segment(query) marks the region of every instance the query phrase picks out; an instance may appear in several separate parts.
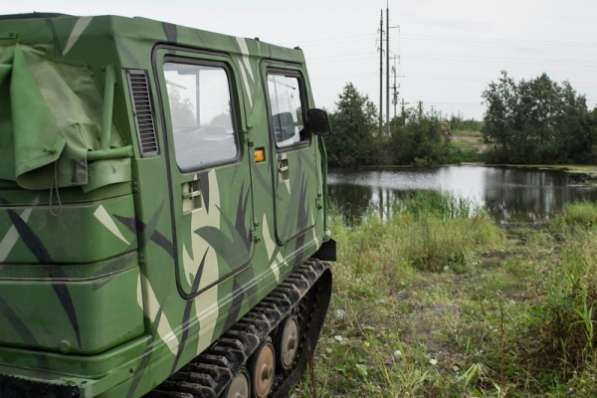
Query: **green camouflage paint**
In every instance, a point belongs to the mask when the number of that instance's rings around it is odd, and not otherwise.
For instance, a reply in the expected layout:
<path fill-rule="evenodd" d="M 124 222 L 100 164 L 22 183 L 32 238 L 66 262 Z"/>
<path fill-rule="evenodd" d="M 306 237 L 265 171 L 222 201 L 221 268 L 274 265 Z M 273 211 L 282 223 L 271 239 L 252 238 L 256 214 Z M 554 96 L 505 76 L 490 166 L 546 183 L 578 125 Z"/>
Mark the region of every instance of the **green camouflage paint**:
<path fill-rule="evenodd" d="M 139 18 L 33 15 L 0 20 L 0 153 L 6 154 L 0 175 L 0 324 L 7 326 L 0 329 L 0 374 L 45 382 L 79 386 L 83 397 L 141 397 L 212 344 L 218 337 L 276 287 L 293 268 L 315 253 L 327 237 L 325 218 L 325 151 L 321 139 L 313 135 L 307 145 L 279 153 L 270 136 L 265 78 L 268 68 L 285 68 L 301 75 L 306 89 L 305 107 L 315 107 L 302 51 Z M 183 174 L 176 165 L 162 64 L 166 57 L 222 62 L 230 69 L 240 155 L 235 162 Z M 133 69 L 147 71 L 159 151 L 155 156 L 142 157 L 126 72 Z M 103 96 L 107 66 L 116 70 L 111 151 L 132 146 L 132 154 L 95 159 L 101 146 Z M 24 94 L 36 96 L 30 105 L 14 100 L 11 85 L 22 71 L 38 76 L 58 76 L 63 84 L 31 86 L 35 79 L 26 81 Z M 18 148 L 13 135 L 19 123 L 40 135 L 51 127 L 55 139 L 44 146 L 33 140 Z M 193 183 L 200 188 L 200 202 L 184 199 L 185 184 Z M 27 147 L 48 155 L 38 162 L 25 158 Z M 23 125 L 23 115 L 32 115 L 45 109 L 32 126 Z M 253 158 L 254 148 L 265 148 L 266 161 L 257 163 Z M 15 65 L 15 51 L 25 51 L 29 64 Z M 277 160 L 287 159 L 290 175 L 281 177 Z M 14 169 L 18 159 L 23 159 L 25 174 Z M 60 115 L 55 105 L 62 100 L 66 110 Z"/>

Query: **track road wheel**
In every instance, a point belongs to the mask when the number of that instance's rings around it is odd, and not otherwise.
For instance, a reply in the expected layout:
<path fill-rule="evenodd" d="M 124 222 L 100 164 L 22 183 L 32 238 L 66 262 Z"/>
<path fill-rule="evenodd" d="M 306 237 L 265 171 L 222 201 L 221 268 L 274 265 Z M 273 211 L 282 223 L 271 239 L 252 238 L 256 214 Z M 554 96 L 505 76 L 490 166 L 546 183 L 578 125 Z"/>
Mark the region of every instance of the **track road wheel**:
<path fill-rule="evenodd" d="M 265 398 L 269 396 L 272 390 L 275 374 L 275 369 L 276 357 L 274 347 L 270 341 L 266 341 L 254 354 L 251 363 L 251 374 L 253 397 L 258 398 Z"/>
<path fill-rule="evenodd" d="M 234 377 L 226 391 L 223 396 L 223 398 L 251 398 L 250 392 L 251 392 L 249 376 L 247 371 L 243 368 Z"/>
<path fill-rule="evenodd" d="M 298 321 L 295 316 L 289 316 L 284 322 L 278 337 L 277 346 L 281 366 L 285 370 L 291 370 L 294 364 L 298 352 L 300 337 L 300 331 Z"/>

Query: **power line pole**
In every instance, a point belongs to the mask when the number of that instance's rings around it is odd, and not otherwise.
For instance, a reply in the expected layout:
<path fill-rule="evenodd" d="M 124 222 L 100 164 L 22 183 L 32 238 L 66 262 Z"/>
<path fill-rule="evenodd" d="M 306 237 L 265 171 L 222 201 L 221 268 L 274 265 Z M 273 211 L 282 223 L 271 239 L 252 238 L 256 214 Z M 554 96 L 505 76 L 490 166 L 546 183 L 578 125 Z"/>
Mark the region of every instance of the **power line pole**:
<path fill-rule="evenodd" d="M 380 34 L 379 50 L 380 56 L 380 89 L 379 110 L 379 136 L 381 137 L 383 134 L 383 51 L 383 39 L 384 29 L 383 10 L 382 8 L 380 18 L 380 26 L 379 30 Z"/>
<path fill-rule="evenodd" d="M 394 60 L 394 65 L 392 69 L 393 75 L 393 96 L 394 114 L 394 118 L 398 117 L 397 116 L 398 95 L 397 74 L 397 58 L 398 58 L 395 54 L 393 58 Z"/>
<path fill-rule="evenodd" d="M 402 126 L 405 127 L 406 125 L 406 104 L 404 98 L 402 98 L 401 103 L 401 116 Z"/>
<path fill-rule="evenodd" d="M 386 16 L 386 84 L 386 120 L 387 136 L 390 136 L 390 84 L 391 86 L 390 79 L 390 23 L 389 4 L 389 0 L 387 1 Z"/>

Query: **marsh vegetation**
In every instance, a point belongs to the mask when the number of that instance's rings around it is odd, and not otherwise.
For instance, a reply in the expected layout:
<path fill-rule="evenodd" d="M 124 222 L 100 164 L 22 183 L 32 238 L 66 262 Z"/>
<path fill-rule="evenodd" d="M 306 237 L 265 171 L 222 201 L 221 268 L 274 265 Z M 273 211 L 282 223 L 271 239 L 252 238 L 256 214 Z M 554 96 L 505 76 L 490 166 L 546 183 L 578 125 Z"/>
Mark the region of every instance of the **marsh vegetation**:
<path fill-rule="evenodd" d="M 308 379 L 294 395 L 304 397 L 472 397 L 563 396 L 597 397 L 595 306 L 597 299 L 597 205 L 590 203 L 569 204 L 560 215 L 542 225 L 522 224 L 499 225 L 483 210 L 469 205 L 466 201 L 436 194 L 419 193 L 392 203 L 392 216 L 383 221 L 373 209 L 358 224 L 348 225 L 340 215 L 334 216 L 333 229 L 339 248 L 339 261 L 334 265 L 335 289 L 327 325 Z"/>

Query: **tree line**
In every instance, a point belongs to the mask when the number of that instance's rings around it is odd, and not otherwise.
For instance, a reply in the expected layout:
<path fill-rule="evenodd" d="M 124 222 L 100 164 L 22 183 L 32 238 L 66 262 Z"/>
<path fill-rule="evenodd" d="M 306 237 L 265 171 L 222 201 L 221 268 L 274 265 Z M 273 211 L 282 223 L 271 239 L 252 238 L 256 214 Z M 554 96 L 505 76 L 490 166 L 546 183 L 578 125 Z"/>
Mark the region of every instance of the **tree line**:
<path fill-rule="evenodd" d="M 436 113 L 414 108 L 405 110 L 402 115 L 391 120 L 388 134 L 385 125 L 380 131 L 378 123 L 378 113 L 375 104 L 366 96 L 360 93 L 352 83 L 348 83 L 342 91 L 336 104 L 336 111 L 331 114 L 330 118 L 334 133 L 326 141 L 330 165 L 340 167 L 376 166 L 391 165 L 408 165 L 412 164 L 425 165 L 448 163 L 455 155 L 448 136 L 450 128 L 449 122 Z"/>
<path fill-rule="evenodd" d="M 585 96 L 579 94 L 568 82 L 560 83 L 553 81 L 545 74 L 531 80 L 516 81 L 503 71 L 499 79 L 489 85 L 482 95 L 487 107 L 483 121 L 467 120 L 457 116 L 445 117 L 438 112 L 427 111 L 421 107 L 407 109 L 400 115 L 391 120 L 388 134 L 386 125 L 380 131 L 378 123 L 378 112 L 374 103 L 351 83 L 347 84 L 339 95 L 335 111 L 329 116 L 335 133 L 326 140 L 330 165 L 340 167 L 399 165 L 429 165 L 475 161 L 528 164 L 591 163 L 597 161 L 597 109 L 590 110 Z M 453 132 L 458 130 L 482 132 L 482 138 L 489 149 L 483 154 L 472 153 L 453 143 Z"/>
<path fill-rule="evenodd" d="M 488 160 L 493 162 L 530 164 L 539 163 L 594 163 L 597 159 L 597 109 L 589 110 L 585 96 L 581 95 L 567 82 L 557 83 L 544 74 L 534 79 L 516 81 L 504 71 L 496 82 L 492 82 L 483 94 L 487 109 L 484 120 L 483 133 L 488 143 L 492 144 L 492 149 L 488 154 Z"/>

